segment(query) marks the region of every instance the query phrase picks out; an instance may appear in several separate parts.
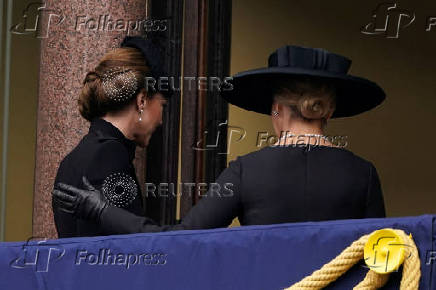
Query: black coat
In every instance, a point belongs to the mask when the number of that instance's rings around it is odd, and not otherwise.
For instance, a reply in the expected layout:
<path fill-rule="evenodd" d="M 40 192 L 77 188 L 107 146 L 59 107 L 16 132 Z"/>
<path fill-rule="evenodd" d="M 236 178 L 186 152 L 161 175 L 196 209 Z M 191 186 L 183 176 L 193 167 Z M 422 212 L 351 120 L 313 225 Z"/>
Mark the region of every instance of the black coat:
<path fill-rule="evenodd" d="M 149 218 L 136 216 L 120 208 L 110 207 L 103 211 L 101 218 L 101 229 L 106 234 L 123 234 L 139 232 L 149 232 L 186 229 L 204 229 L 228 226 L 234 218 L 238 217 L 241 225 L 254 225 L 327 220 L 385 217 L 385 208 L 379 179 L 375 166 L 345 149 L 324 146 L 310 147 L 277 146 L 265 148 L 238 158 L 230 163 L 228 168 L 223 171 L 216 181 L 220 189 L 215 185 L 188 213 L 178 225 L 170 226 L 159 226 Z"/>
<path fill-rule="evenodd" d="M 82 176 L 86 176 L 92 185 L 97 189 L 101 190 L 112 205 L 117 206 L 139 216 L 143 215 L 142 195 L 137 180 L 134 167 L 132 162 L 134 158 L 136 145 L 134 142 L 124 137 L 121 131 L 110 123 L 102 119 L 97 118 L 92 121 L 90 127 L 89 132 L 71 152 L 64 158 L 60 164 L 55 181 L 55 185 L 60 182 L 72 185 L 83 189 Z M 55 202 L 52 203 L 56 228 L 60 238 L 69 237 L 103 235 L 97 223 L 92 221 L 87 221 L 75 218 L 70 214 L 59 211 Z"/>

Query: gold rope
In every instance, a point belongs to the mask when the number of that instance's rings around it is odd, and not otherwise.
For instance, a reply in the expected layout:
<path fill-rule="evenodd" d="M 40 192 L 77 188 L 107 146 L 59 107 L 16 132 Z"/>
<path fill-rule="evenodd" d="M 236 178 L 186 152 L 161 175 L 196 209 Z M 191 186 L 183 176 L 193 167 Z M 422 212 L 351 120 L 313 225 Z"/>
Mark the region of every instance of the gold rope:
<path fill-rule="evenodd" d="M 299 282 L 285 289 L 286 290 L 295 290 L 299 289 L 308 290 L 322 289 L 338 278 L 364 257 L 364 247 L 370 235 L 366 235 L 355 241 L 334 259 Z M 394 230 L 396 234 L 401 236 L 405 242 L 405 259 L 403 267 L 402 279 L 400 286 L 400 290 L 417 290 L 419 286 L 419 282 L 421 274 L 420 269 L 420 263 L 418 251 L 413 239 L 401 230 Z M 357 290 L 371 290 L 381 288 L 388 280 L 390 274 L 380 274 L 373 271 L 369 270 L 363 281 L 362 281 L 352 289 Z"/>

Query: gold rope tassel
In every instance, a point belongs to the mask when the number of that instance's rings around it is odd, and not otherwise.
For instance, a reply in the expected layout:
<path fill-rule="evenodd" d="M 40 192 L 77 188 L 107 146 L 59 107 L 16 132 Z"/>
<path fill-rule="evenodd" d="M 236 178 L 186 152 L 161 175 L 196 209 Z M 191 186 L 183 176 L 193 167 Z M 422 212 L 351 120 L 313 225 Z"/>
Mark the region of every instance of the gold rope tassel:
<path fill-rule="evenodd" d="M 334 259 L 321 268 L 299 282 L 285 289 L 286 290 L 309 290 L 322 289 L 337 279 L 359 261 L 364 258 L 364 249 L 369 237 L 376 232 L 369 235 L 362 236 L 359 240 L 355 241 Z M 405 245 L 404 247 L 405 259 L 403 266 L 403 272 L 400 286 L 400 290 L 417 290 L 419 286 L 420 274 L 420 262 L 417 248 L 411 236 L 406 235 L 403 230 L 391 230 L 401 237 Z M 369 290 L 378 289 L 387 283 L 390 274 L 382 274 L 369 270 L 363 281 L 362 281 L 352 289 L 357 290 Z"/>

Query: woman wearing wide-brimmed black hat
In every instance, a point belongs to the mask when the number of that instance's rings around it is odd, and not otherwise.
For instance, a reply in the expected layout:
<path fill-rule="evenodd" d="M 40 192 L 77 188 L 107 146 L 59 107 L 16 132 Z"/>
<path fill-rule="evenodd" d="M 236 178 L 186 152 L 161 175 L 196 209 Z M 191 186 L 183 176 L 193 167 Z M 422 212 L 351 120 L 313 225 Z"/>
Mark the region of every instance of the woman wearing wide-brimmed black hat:
<path fill-rule="evenodd" d="M 231 188 L 231 194 L 210 190 L 179 224 L 174 226 L 159 226 L 146 217 L 140 217 L 111 205 L 91 186 L 84 190 L 60 184 L 61 191 L 55 191 L 54 196 L 68 213 L 97 220 L 106 234 L 117 234 L 169 230 L 226 227 L 237 216 L 242 225 L 268 224 L 294 222 L 377 217 L 385 217 L 384 203 L 377 171 L 372 164 L 338 145 L 331 139 L 324 137 L 324 127 L 330 118 L 352 116 L 374 108 L 384 100 L 385 95 L 382 89 L 373 82 L 347 74 L 351 61 L 342 56 L 319 49 L 291 46 L 285 46 L 275 51 L 269 58 L 269 67 L 240 73 L 233 77 L 233 89 L 223 91 L 222 96 L 229 102 L 244 109 L 271 115 L 273 127 L 279 139 L 274 145 L 240 157 L 229 163 L 229 167 L 223 171 L 216 181 L 222 188 Z"/>

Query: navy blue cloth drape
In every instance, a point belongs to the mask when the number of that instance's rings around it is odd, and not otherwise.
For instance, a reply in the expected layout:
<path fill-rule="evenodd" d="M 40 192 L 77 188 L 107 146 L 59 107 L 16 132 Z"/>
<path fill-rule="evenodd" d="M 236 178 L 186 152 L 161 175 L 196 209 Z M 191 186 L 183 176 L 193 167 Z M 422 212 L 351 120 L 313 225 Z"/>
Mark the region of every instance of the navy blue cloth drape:
<path fill-rule="evenodd" d="M 222 290 L 227 289 L 282 289 L 298 281 L 332 259 L 356 239 L 374 230 L 387 227 L 401 229 L 412 234 L 420 253 L 422 275 L 420 289 L 436 290 L 436 216 L 424 215 L 425 216 L 380 219 L 348 220 L 255 226 L 207 230 L 197 230 L 98 237 L 60 239 L 56 240 L 0 243 L 0 289 L 33 289 L 37 290 L 90 289 L 218 289 Z M 358 264 L 327 289 L 350 289 L 362 280 L 367 270 L 362 264 Z M 400 273 L 393 273 L 388 284 L 384 289 L 398 289 Z"/>

